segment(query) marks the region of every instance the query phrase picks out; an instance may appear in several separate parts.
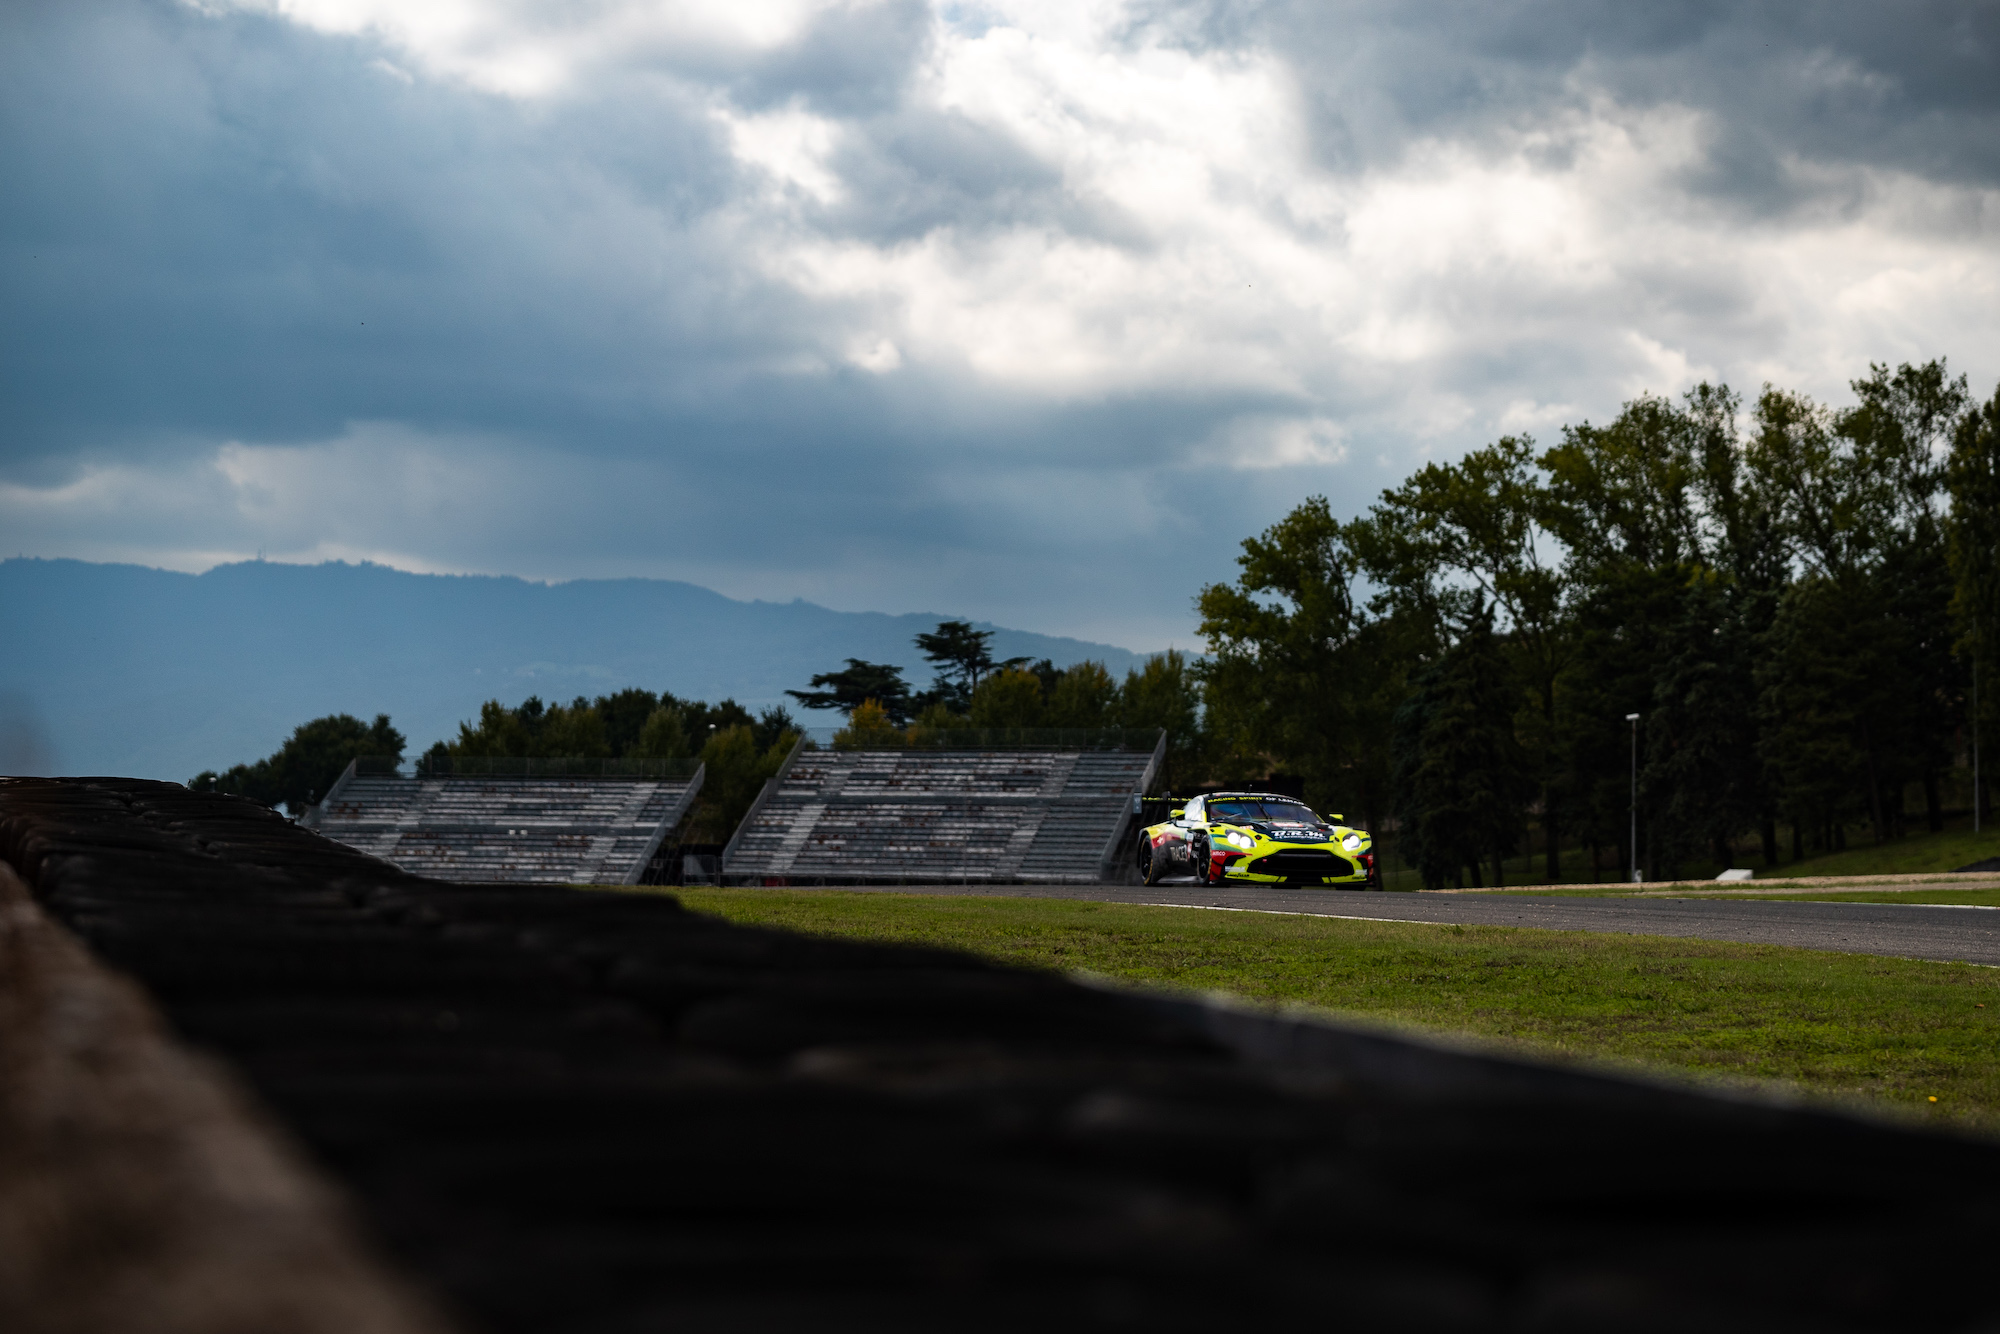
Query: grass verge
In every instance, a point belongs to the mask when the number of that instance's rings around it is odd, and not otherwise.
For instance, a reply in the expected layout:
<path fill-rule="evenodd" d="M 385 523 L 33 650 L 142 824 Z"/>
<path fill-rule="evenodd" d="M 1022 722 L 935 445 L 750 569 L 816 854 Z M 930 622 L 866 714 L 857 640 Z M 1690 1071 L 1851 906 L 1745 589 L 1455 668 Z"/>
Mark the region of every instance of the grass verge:
<path fill-rule="evenodd" d="M 1087 970 L 1130 981 L 1226 992 L 1256 1001 L 1303 1004 L 1432 1033 L 1477 1036 L 1540 1056 L 1609 1062 L 1695 1077 L 1781 1081 L 1817 1096 L 1989 1132 L 2000 1130 L 2000 969 L 1708 941 L 1475 926 L 1436 926 L 1056 900 L 761 889 L 673 890 L 689 907 L 740 922 L 831 935 L 951 947 L 1027 966 Z"/>
<path fill-rule="evenodd" d="M 1876 845 L 1854 846 L 1843 852 L 1825 854 L 1758 871 L 1758 879 L 1791 876 L 1831 876 L 1944 872 L 2000 856 L 2000 830 L 1990 825 L 1974 835 L 1968 817 L 1937 833 L 1914 833 Z"/>
<path fill-rule="evenodd" d="M 1864 827 L 1849 828 L 1852 845 L 1847 851 L 1816 854 L 1767 866 L 1753 841 L 1741 844 L 1731 864 L 1755 870 L 1756 879 L 1785 879 L 1806 876 L 1848 876 L 1950 872 L 1964 866 L 2000 856 L 2000 827 L 1990 823 L 1976 835 L 1971 830 L 1969 812 L 1949 816 L 1944 830 L 1916 832 L 1875 845 Z M 1593 868 L 1587 850 L 1572 848 L 1561 851 L 1561 883 L 1584 884 L 1624 879 L 1621 866 L 1604 862 Z M 1506 859 L 1506 887 L 1548 885 L 1542 853 L 1518 853 Z M 1402 865 L 1391 852 L 1384 886 L 1390 889 L 1421 889 L 1418 873 Z M 1710 879 L 1725 867 L 1697 858 L 1680 867 L 1684 878 Z"/>
<path fill-rule="evenodd" d="M 1870 884 L 1868 877 L 1846 877 L 1855 887 L 1842 889 L 1840 879 L 1824 885 L 1774 879 L 1768 883 L 1771 893 L 1735 887 L 1714 886 L 1706 883 L 1653 885 L 1640 889 L 1621 886 L 1561 887 L 1534 886 L 1488 892 L 1533 897 L 1693 898 L 1723 900 L 1810 901 L 2000 907 L 2000 887 L 1989 877 L 1942 875 L 1934 881 L 1892 881 Z M 1965 889 L 1954 886 L 1954 880 L 1970 883 Z"/>

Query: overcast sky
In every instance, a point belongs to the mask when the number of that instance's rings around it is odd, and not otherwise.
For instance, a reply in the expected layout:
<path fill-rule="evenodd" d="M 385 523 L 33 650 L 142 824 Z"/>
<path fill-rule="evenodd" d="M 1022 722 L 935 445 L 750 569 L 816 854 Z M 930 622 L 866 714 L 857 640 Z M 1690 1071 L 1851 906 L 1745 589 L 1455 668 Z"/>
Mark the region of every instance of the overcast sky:
<path fill-rule="evenodd" d="M 1623 399 L 1718 378 L 1750 393 L 1767 380 L 1838 402 L 1868 364 L 1949 356 L 1983 397 L 2000 374 L 2000 5 L 1861 3 L 1027 3 L 367 0 L 11 3 L 0 17 L 0 543 L 15 551 L 198 569 L 229 559 L 371 559 L 414 570 L 684 578 L 738 597 L 806 598 L 844 609 L 942 612 L 1145 648 L 1191 643 L 1197 586 L 1231 576 L 1237 543 L 1315 492 L 1351 514 L 1418 465 L 1510 433 L 1611 416 Z"/>

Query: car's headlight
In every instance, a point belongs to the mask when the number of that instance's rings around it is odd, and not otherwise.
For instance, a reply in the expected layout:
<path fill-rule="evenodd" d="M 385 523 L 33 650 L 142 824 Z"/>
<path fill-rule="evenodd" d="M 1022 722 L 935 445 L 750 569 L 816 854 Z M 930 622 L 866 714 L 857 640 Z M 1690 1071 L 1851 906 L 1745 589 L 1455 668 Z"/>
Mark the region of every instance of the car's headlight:
<path fill-rule="evenodd" d="M 1248 835 L 1235 831 L 1230 831 L 1225 836 L 1225 841 L 1234 847 L 1245 850 L 1249 850 L 1254 847 L 1254 839 Z"/>
<path fill-rule="evenodd" d="M 1345 850 L 1352 851 L 1359 849 L 1362 845 L 1363 839 L 1359 833 L 1349 833 L 1342 840 L 1342 846 Z"/>

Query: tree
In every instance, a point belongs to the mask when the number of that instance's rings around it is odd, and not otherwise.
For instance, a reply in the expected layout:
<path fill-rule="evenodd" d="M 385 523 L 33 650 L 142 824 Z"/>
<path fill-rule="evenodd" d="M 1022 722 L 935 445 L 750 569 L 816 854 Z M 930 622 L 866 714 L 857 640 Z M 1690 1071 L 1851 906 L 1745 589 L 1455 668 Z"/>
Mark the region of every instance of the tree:
<path fill-rule="evenodd" d="M 1167 734 L 1167 750 L 1157 784 L 1165 790 L 1199 781 L 1205 741 L 1201 725 L 1201 683 L 1184 653 L 1170 649 L 1147 660 L 1143 666 L 1129 670 L 1120 692 L 1120 725 L 1130 728 L 1163 728 Z"/>
<path fill-rule="evenodd" d="M 849 658 L 845 670 L 812 676 L 808 691 L 788 690 L 784 692 L 809 709 L 837 709 L 850 714 L 864 702 L 872 700 L 880 704 L 892 722 L 899 727 L 909 723 L 912 701 L 908 685 L 902 678 L 900 667 Z"/>
<path fill-rule="evenodd" d="M 732 727 L 744 726 L 753 728 L 753 736 L 764 735 L 759 730 L 763 725 L 744 707 L 732 699 L 727 698 L 713 705 L 697 700 L 676 701 L 686 716 L 686 725 L 691 742 L 698 750 L 713 736 Z"/>
<path fill-rule="evenodd" d="M 1006 668 L 988 675 L 973 692 L 969 703 L 968 716 L 973 725 L 985 728 L 1032 728 L 1043 726 L 1043 679 L 1033 672 L 1019 668 Z"/>
<path fill-rule="evenodd" d="M 1839 653 L 1848 696 L 1861 763 L 1850 774 L 1878 840 L 1903 832 L 1903 789 L 1912 779 L 1923 783 L 1930 827 L 1943 826 L 1938 774 L 1950 761 L 1948 741 L 1964 694 L 1963 672 L 1952 656 L 1948 614 L 1939 605 L 1951 583 L 1946 535 L 1936 507 L 1946 481 L 1943 443 L 1969 396 L 1964 378 L 1952 379 L 1939 359 L 1921 366 L 1871 366 L 1869 378 L 1852 382 L 1858 405 L 1837 414 L 1768 387 L 1759 402 L 1753 468 L 1771 480 L 1785 524 L 1806 567 L 1828 583 L 1810 593 L 1815 609 L 1831 598 L 1841 614 L 1809 614 L 1799 602 L 1783 636 L 1770 639 L 1800 662 L 1816 653 Z M 1803 668 L 1773 667 L 1772 680 L 1797 678 Z M 1800 642 L 1809 633 L 1825 636 L 1814 643 Z"/>
<path fill-rule="evenodd" d="M 1243 540 L 1237 584 L 1206 586 L 1197 597 L 1201 634 L 1210 650 L 1200 671 L 1210 732 L 1224 767 L 1245 777 L 1262 776 L 1274 762 L 1306 777 L 1308 799 L 1325 808 L 1360 809 L 1365 823 L 1375 824 L 1386 801 L 1387 710 L 1383 700 L 1383 647 L 1389 640 L 1356 603 L 1361 561 L 1351 546 L 1351 532 L 1334 519 L 1325 497 L 1312 497 L 1259 536 Z"/>
<path fill-rule="evenodd" d="M 1946 527 L 1948 560 L 1953 582 L 1950 609 L 1958 636 L 1953 646 L 1979 682 L 1979 712 L 1968 720 L 1982 741 L 1991 734 L 1990 722 L 1996 713 L 1995 696 L 2000 684 L 2000 562 L 2000 388 L 1990 400 L 1969 410 L 1955 426 L 1947 470 L 1947 486 L 1952 502 Z M 1984 808 L 1984 792 L 1974 795 Z"/>
<path fill-rule="evenodd" d="M 893 723 L 880 703 L 873 700 L 867 700 L 855 708 L 850 715 L 847 727 L 835 733 L 832 743 L 836 749 L 882 749 L 901 748 L 906 742 L 905 734 Z"/>
<path fill-rule="evenodd" d="M 1756 471 L 1735 424 L 1741 398 L 1726 388 L 1701 384 L 1686 396 L 1686 411 L 1695 434 L 1699 468 L 1696 489 L 1705 518 L 1707 566 L 1726 578 L 1725 619 L 1714 627 L 1717 642 L 1732 650 L 1730 699 L 1754 700 L 1756 656 L 1776 614 L 1779 596 L 1790 576 L 1791 553 L 1785 531 L 1782 499 L 1769 478 Z M 1777 863 L 1776 805 L 1766 769 L 1757 764 L 1745 772 L 1738 795 L 1748 806 L 1760 833 L 1765 865 Z M 1754 709 L 1736 723 L 1745 729 L 1743 744 L 1755 752 L 1759 716 Z"/>
<path fill-rule="evenodd" d="M 1623 564 L 1657 567 L 1704 559 L 1703 543 L 1696 505 L 1700 460 L 1700 420 L 1657 396 L 1644 395 L 1627 403 L 1609 427 L 1582 425 L 1564 428 L 1563 442 L 1547 451 L 1539 460 L 1549 477 L 1549 519 L 1552 530 L 1567 549 L 1570 567 L 1588 570 Z"/>
<path fill-rule="evenodd" d="M 217 791 L 244 796 L 273 807 L 283 804 L 295 817 L 323 798 L 354 759 L 380 757 L 399 763 L 407 741 L 391 724 L 388 714 L 378 714 L 371 726 L 348 714 L 335 714 L 301 724 L 274 755 L 249 765 L 238 765 L 221 774 L 206 770 L 188 783 L 195 791 Z"/>
<path fill-rule="evenodd" d="M 1573 607 L 1575 651 L 1558 685 L 1558 741 L 1563 767 L 1563 791 L 1573 830 L 1590 849 L 1595 880 L 1607 879 L 1598 850 L 1607 846 L 1618 850 L 1618 868 L 1636 864 L 1629 844 L 1631 731 L 1626 716 L 1651 711 L 1656 693 L 1655 668 L 1662 658 L 1664 630 L 1678 614 L 1687 577 L 1684 566 L 1658 568 L 1620 562 L 1593 572 Z"/>
<path fill-rule="evenodd" d="M 1402 857 L 1419 870 L 1427 886 L 1460 885 L 1463 871 L 1479 886 L 1481 859 L 1492 856 L 1495 885 L 1502 883 L 1501 860 L 1516 842 L 1533 782 L 1513 732 L 1514 684 L 1490 623 L 1481 619 L 1436 660 L 1413 675 L 1407 697 L 1394 715 L 1394 783 Z"/>
<path fill-rule="evenodd" d="M 693 751 L 684 711 L 677 705 L 659 705 L 650 712 L 626 754 L 635 758 L 676 759 L 690 756 Z"/>
<path fill-rule="evenodd" d="M 1897 515 L 1896 529 L 1904 531 L 1936 523 L 1935 503 L 1947 486 L 1948 447 L 1971 401 L 1967 377 L 1950 378 L 1944 358 L 1917 366 L 1905 364 L 1891 372 L 1886 365 L 1871 364 L 1868 378 L 1850 382 L 1859 402 L 1836 418 L 1836 432 L 1850 442 L 1861 473 L 1877 479 L 1889 495 L 1888 505 Z"/>
<path fill-rule="evenodd" d="M 775 706 L 754 719 L 748 710 L 729 698 L 715 704 L 632 688 L 590 700 L 580 696 L 567 705 L 545 705 L 536 695 L 511 708 L 493 699 L 482 704 L 477 722 L 462 722 L 456 740 L 435 745 L 425 758 L 449 758 L 453 756 L 679 759 L 695 755 L 713 735 L 737 726 L 750 727 L 760 751 L 781 733 L 797 731 L 787 711 Z"/>
<path fill-rule="evenodd" d="M 1867 757 L 1862 741 L 1860 717 L 1869 691 L 1862 659 L 1841 649 L 1855 638 L 1839 583 L 1828 574 L 1813 574 L 1787 589 L 1759 660 L 1756 677 L 1763 724 L 1759 750 L 1776 779 L 1784 810 L 1794 826 L 1795 848 L 1806 830 L 1813 830 L 1812 844 L 1823 851 L 1845 847 L 1844 825 L 1854 812 L 1855 798 L 1864 785 Z"/>
<path fill-rule="evenodd" d="M 1806 397 L 1766 387 L 1756 403 L 1756 430 L 1749 446 L 1749 465 L 1776 497 L 1783 528 L 1791 548 L 1805 565 L 1839 579 L 1854 574 L 1892 521 L 1893 495 L 1880 478 L 1869 475 L 1851 451 L 1841 449 L 1833 414 Z"/>
<path fill-rule="evenodd" d="M 1663 864 L 1666 878 L 1678 879 L 1683 862 L 1709 856 L 1726 867 L 1733 861 L 1729 841 L 1755 825 L 1762 809 L 1755 686 L 1752 675 L 1755 644 L 1732 604 L 1738 592 L 1725 576 L 1702 567 L 1694 567 L 1680 596 L 1680 615 L 1665 628 L 1654 649 L 1652 705 L 1645 711 L 1646 763 L 1640 779 L 1655 836 L 1650 849 L 1655 875 Z"/>
<path fill-rule="evenodd" d="M 1776 859 L 1774 809 L 1759 766 L 1746 760 L 1756 751 L 1754 657 L 1790 570 L 1783 483 L 1754 444 L 1747 449 L 1736 428 L 1741 399 L 1726 387 L 1702 383 L 1675 402 L 1649 395 L 1628 403 L 1609 427 L 1575 426 L 1541 460 L 1549 475 L 1549 528 L 1564 542 L 1572 664 L 1555 678 L 1560 790 L 1602 876 L 1599 848 L 1626 845 L 1630 797 L 1628 712 L 1646 716 L 1648 864 L 1683 861 L 1698 851 L 1730 861 L 1730 838 L 1761 823 L 1767 860 Z M 1760 426 L 1767 429 L 1773 404 L 1786 408 L 1801 429 L 1786 438 L 1810 444 L 1824 434 L 1824 413 L 1767 395 L 1760 403 Z M 1720 778 L 1724 754 L 1743 760 L 1723 787 L 1703 789 Z M 1714 702 L 1720 712 L 1687 709 L 1690 691 Z"/>
<path fill-rule="evenodd" d="M 964 713 L 954 711 L 943 702 L 935 702 L 924 708 L 909 730 L 908 735 L 913 743 L 921 745 L 943 745 L 949 740 L 944 734 L 974 726 Z"/>
<path fill-rule="evenodd" d="M 492 699 L 482 704 L 478 724 L 460 723 L 459 737 L 446 748 L 452 756 L 483 757 L 604 757 L 613 754 L 604 719 L 589 699 L 579 696 L 569 705 L 546 705 L 536 696 L 532 696 L 512 710 Z"/>
<path fill-rule="evenodd" d="M 1049 693 L 1044 721 L 1047 725 L 1060 728 L 1091 729 L 1109 726 L 1116 710 L 1119 692 L 1117 682 L 1100 662 L 1085 660 L 1061 672 Z"/>
<path fill-rule="evenodd" d="M 1949 767 L 1969 688 L 1969 663 L 1955 655 L 1951 605 L 1954 583 L 1941 524 L 1930 522 L 1888 544 L 1851 609 L 1856 627 L 1873 626 L 1877 637 L 1863 650 L 1874 666 L 1870 726 L 1881 778 L 1880 799 L 1888 833 L 1902 833 L 1904 786 L 1912 780 L 1922 783 L 1928 827 L 1934 832 L 1944 828 L 1940 776 Z"/>
<path fill-rule="evenodd" d="M 939 668 L 932 690 L 925 698 L 931 703 L 941 703 L 961 713 L 969 707 L 972 694 L 986 674 L 996 667 L 988 648 L 993 632 L 975 630 L 969 622 L 952 620 L 941 622 L 934 633 L 919 633 L 914 640 L 926 659 Z"/>
<path fill-rule="evenodd" d="M 699 758 L 706 771 L 697 807 L 690 821 L 686 842 L 717 843 L 725 842 L 745 816 L 767 780 L 777 775 L 798 737 L 793 733 L 782 733 L 768 746 L 760 749 L 750 724 L 737 724 L 717 731 L 704 743 Z"/>
<path fill-rule="evenodd" d="M 1384 590 L 1377 602 L 1418 622 L 1431 617 L 1447 634 L 1468 632 L 1471 625 L 1497 612 L 1506 622 L 1501 646 L 1532 701 L 1521 722 L 1532 749 L 1541 796 L 1548 878 L 1558 879 L 1560 765 L 1556 737 L 1556 684 L 1572 649 L 1565 601 L 1572 576 L 1551 564 L 1555 554 L 1550 525 L 1568 517 L 1538 475 L 1532 438 L 1509 436 L 1466 455 L 1457 465 L 1428 464 L 1401 487 L 1387 492 L 1355 532 L 1355 545 L 1368 572 Z M 1564 447 L 1576 457 L 1567 471 L 1572 483 L 1605 480 L 1582 465 L 1598 465 L 1596 436 Z M 1560 464 L 1565 456 L 1559 449 L 1546 458 Z"/>
<path fill-rule="evenodd" d="M 1939 775 L 1951 762 L 1950 740 L 1960 719 L 1968 683 L 1965 665 L 1955 656 L 1949 603 L 1953 582 L 1939 501 L 1946 496 L 1949 443 L 1971 400 L 1965 376 L 1952 379 L 1942 358 L 1917 366 L 1871 365 L 1868 378 L 1851 382 L 1859 404 L 1837 416 L 1836 431 L 1856 457 L 1855 473 L 1888 492 L 1882 507 L 1890 522 L 1876 545 L 1876 557 L 1867 570 L 1870 599 L 1888 625 L 1883 647 L 1893 662 L 1882 694 L 1874 701 L 1875 759 L 1883 783 L 1872 804 L 1879 809 L 1878 832 L 1902 832 L 1902 789 L 1912 777 L 1923 782 L 1929 828 L 1939 831 L 1943 826 Z"/>
<path fill-rule="evenodd" d="M 774 705 L 759 713 L 752 727 L 753 742 L 761 752 L 783 741 L 788 745 L 797 740 L 800 729 L 788 711 L 781 706 Z"/>

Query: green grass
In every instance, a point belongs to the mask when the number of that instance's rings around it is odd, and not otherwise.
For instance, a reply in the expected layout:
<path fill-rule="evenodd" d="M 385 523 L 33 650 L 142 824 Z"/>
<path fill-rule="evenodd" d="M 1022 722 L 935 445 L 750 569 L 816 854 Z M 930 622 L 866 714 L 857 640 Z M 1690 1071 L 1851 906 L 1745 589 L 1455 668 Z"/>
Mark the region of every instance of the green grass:
<path fill-rule="evenodd" d="M 1921 881 L 1918 888 L 1904 888 L 1905 882 L 1870 886 L 1868 877 L 1854 877 L 1855 889 L 1806 884 L 1783 878 L 1741 884 L 1768 885 L 1771 892 L 1702 883 L 1655 884 L 1642 890 L 1622 886 L 1590 887 L 1525 886 L 1498 892 L 1535 897 L 1661 897 L 1890 903 L 1986 904 L 1993 902 L 1990 877 L 1960 877 L 1976 883 L 1980 888 L 1962 890 L 1950 886 L 1950 877 L 1939 877 L 1946 882 L 1934 886 Z"/>
<path fill-rule="evenodd" d="M 1754 839 L 1739 842 L 1732 865 L 1753 869 L 1758 879 L 1951 872 L 1962 866 L 2000 856 L 2000 827 L 1990 824 L 1974 836 L 1968 813 L 1948 817 L 1945 829 L 1937 833 L 1919 832 L 1875 845 L 1865 826 L 1848 828 L 1849 849 L 1841 852 L 1816 854 L 1771 866 L 1764 865 L 1760 844 Z M 1606 863 L 1593 870 L 1587 849 L 1567 848 L 1560 851 L 1561 883 L 1576 885 L 1623 880 L 1623 868 Z M 1529 888 L 1546 884 L 1544 856 L 1537 851 L 1505 858 L 1506 888 Z M 1402 866 L 1392 852 L 1384 878 L 1385 889 L 1421 889 L 1421 879 L 1415 871 Z M 1682 879 L 1710 879 L 1726 867 L 1704 859 L 1683 864 Z M 1789 830 L 1781 830 L 1781 845 L 1789 851 Z"/>
<path fill-rule="evenodd" d="M 1260 1002 L 1302 1004 L 1401 1028 L 1485 1039 L 1540 1056 L 1601 1062 L 1710 1079 L 1779 1080 L 1813 1095 L 1990 1131 L 2000 1126 L 2000 969 L 1730 943 L 1476 926 L 1437 926 L 1054 900 L 756 889 L 675 891 L 690 907 L 738 921 L 824 934 L 960 948 L 1028 967 L 1089 971 L 1128 981 L 1225 992 Z"/>
<path fill-rule="evenodd" d="M 1808 858 L 1768 870 L 1759 869 L 1759 879 L 1786 876 L 1826 876 L 1908 874 L 1953 871 L 1962 866 L 2000 856 L 2000 830 L 1990 825 L 1974 836 L 1968 818 L 1955 827 L 1949 826 L 1942 832 L 1913 834 L 1878 845 L 1850 846 L 1848 850 Z M 1865 832 L 1850 831 L 1850 844 L 1867 837 Z"/>

